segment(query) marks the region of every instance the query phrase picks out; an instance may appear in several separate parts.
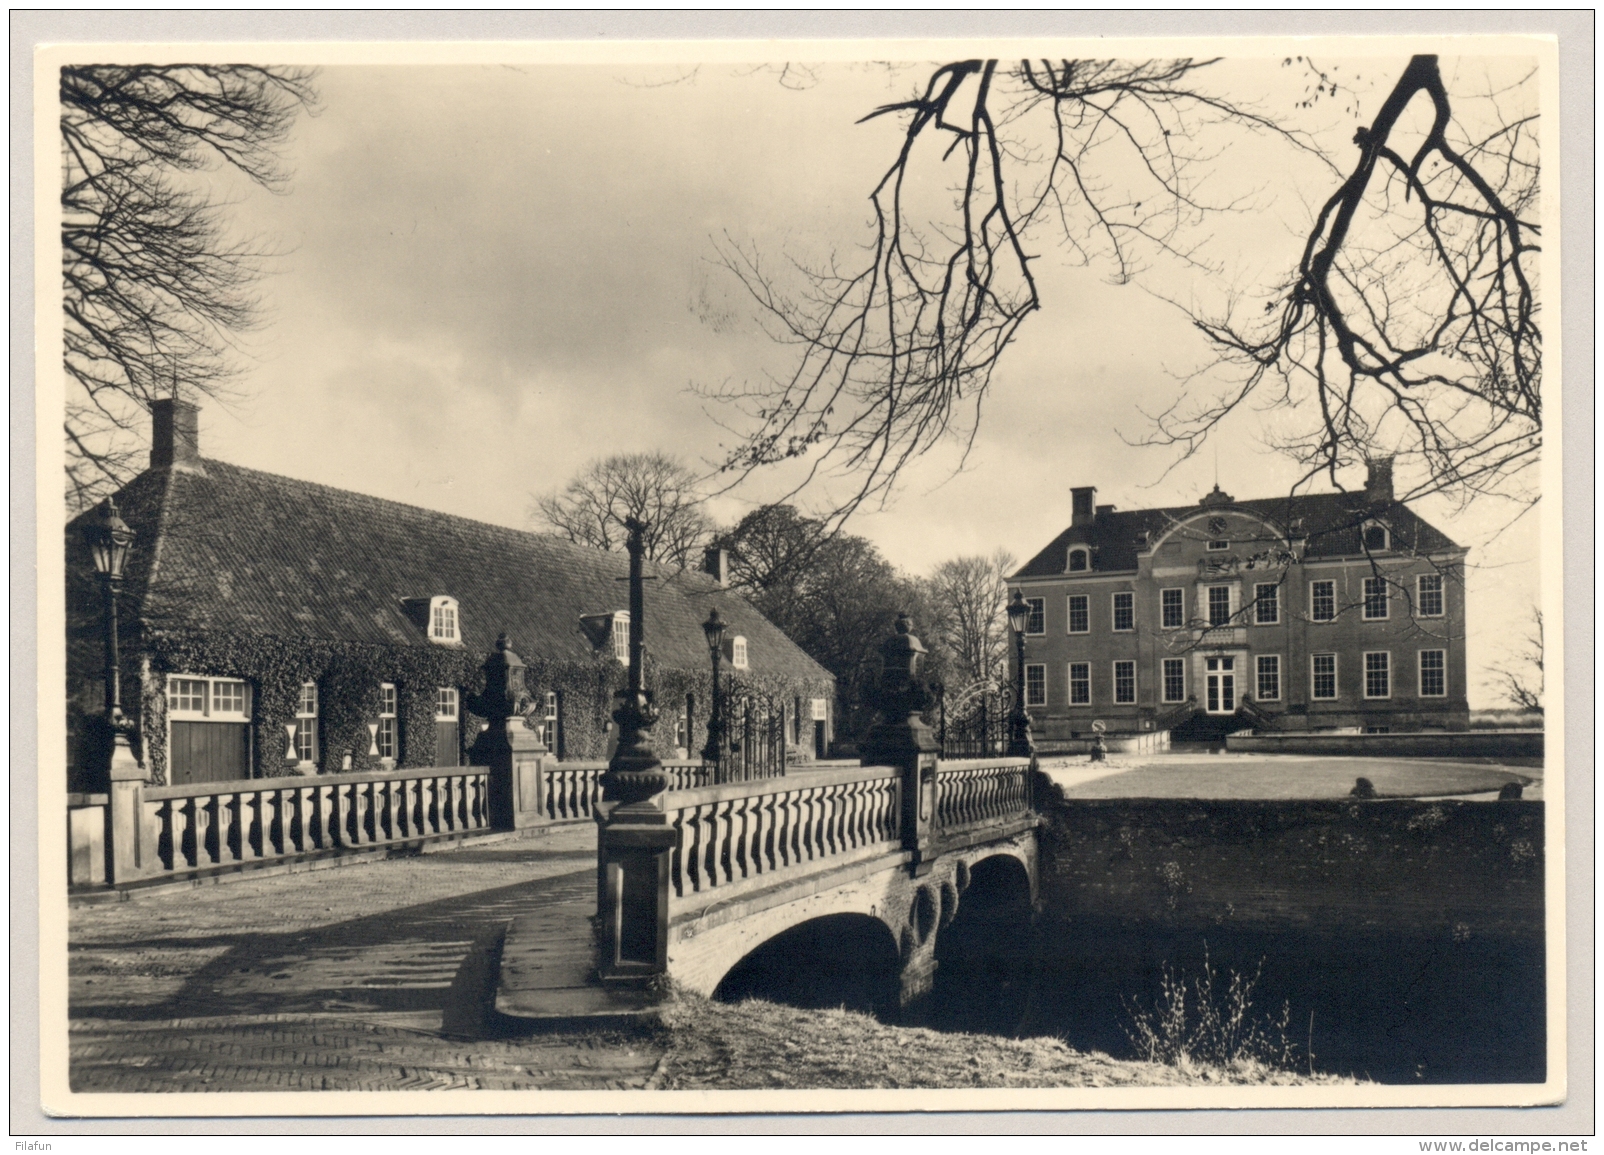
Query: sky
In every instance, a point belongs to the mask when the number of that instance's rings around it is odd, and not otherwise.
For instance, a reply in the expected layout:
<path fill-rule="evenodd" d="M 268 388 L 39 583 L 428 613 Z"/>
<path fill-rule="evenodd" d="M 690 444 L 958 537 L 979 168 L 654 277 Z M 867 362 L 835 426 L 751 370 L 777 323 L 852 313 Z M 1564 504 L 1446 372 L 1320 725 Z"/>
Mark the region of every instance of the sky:
<path fill-rule="evenodd" d="M 265 323 L 243 339 L 239 400 L 202 409 L 204 456 L 525 529 L 535 495 L 557 489 L 590 460 L 613 453 L 666 450 L 701 471 L 720 459 L 739 416 L 706 399 L 704 390 L 788 370 L 790 351 L 766 337 L 738 285 L 717 265 L 715 243 L 727 238 L 780 260 L 849 252 L 868 238 L 869 192 L 892 157 L 900 130 L 893 116 L 855 125 L 872 108 L 910 96 L 920 68 L 833 64 L 786 76 L 770 66 L 514 65 L 325 66 L 318 77 L 319 111 L 299 121 L 283 152 L 294 180 L 278 195 L 217 176 L 242 234 L 264 238 L 280 252 L 260 287 Z M 1107 267 L 1077 267 L 1049 235 L 1038 245 L 1042 308 L 1026 322 L 994 379 L 967 462 L 954 446 L 919 458 L 887 509 L 862 512 L 847 525 L 912 575 L 953 556 L 1007 549 L 1023 563 L 1068 523 L 1070 486 L 1096 485 L 1099 502 L 1126 508 L 1192 503 L 1217 484 L 1242 499 L 1285 493 L 1297 472 L 1265 443 L 1280 416 L 1239 413 L 1202 454 L 1178 465 L 1173 450 L 1133 447 L 1207 356 L 1185 318 L 1165 297 L 1193 300 L 1265 283 L 1292 266 L 1309 212 L 1335 188 L 1330 169 L 1275 143 L 1245 136 L 1221 147 L 1208 192 L 1248 206 L 1208 225 L 1208 247 L 1226 271 L 1211 279 L 1159 264 L 1132 284 L 1110 284 Z M 1539 585 L 1537 518 L 1493 502 L 1462 511 L 1429 499 L 1418 510 L 1471 551 L 1468 576 L 1472 706 L 1497 705 L 1479 672 L 1524 631 Z M 1345 79 L 1341 98 L 1298 110 L 1306 76 L 1276 60 L 1229 60 L 1215 67 L 1220 90 L 1295 119 L 1346 165 L 1356 116 L 1367 122 L 1404 63 L 1402 58 L 1321 61 Z M 724 524 L 788 488 L 784 473 L 757 477 L 711 502 Z"/>

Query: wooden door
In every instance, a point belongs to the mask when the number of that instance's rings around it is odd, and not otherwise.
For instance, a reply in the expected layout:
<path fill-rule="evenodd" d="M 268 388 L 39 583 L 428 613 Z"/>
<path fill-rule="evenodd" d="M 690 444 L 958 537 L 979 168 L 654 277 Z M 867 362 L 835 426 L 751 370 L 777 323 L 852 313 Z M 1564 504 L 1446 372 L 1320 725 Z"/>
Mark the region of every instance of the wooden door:
<path fill-rule="evenodd" d="M 250 740 L 248 723 L 176 721 L 170 723 L 169 782 L 174 785 L 250 778 Z"/>
<path fill-rule="evenodd" d="M 460 746 L 458 724 L 456 718 L 448 719 L 437 718 L 435 728 L 435 745 L 434 766 L 457 766 L 460 760 Z"/>

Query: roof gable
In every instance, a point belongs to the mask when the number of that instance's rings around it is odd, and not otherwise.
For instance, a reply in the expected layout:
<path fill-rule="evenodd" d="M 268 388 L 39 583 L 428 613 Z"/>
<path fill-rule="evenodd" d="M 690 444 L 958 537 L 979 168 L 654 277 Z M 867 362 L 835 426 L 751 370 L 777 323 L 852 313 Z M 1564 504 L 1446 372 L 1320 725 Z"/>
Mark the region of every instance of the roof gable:
<path fill-rule="evenodd" d="M 1259 518 L 1287 537 L 1302 537 L 1306 543 L 1305 556 L 1313 558 L 1363 554 L 1361 536 L 1363 525 L 1372 520 L 1384 522 L 1391 532 L 1394 551 L 1431 554 L 1460 548 L 1401 502 L 1368 503 L 1362 493 L 1329 493 L 1201 504 L 1146 510 L 1104 512 L 1087 524 L 1067 528 L 1012 576 L 1019 578 L 1059 575 L 1066 571 L 1068 552 L 1076 544 L 1090 549 L 1092 571 L 1118 572 L 1136 570 L 1138 554 L 1179 524 L 1206 515 L 1236 512 Z"/>

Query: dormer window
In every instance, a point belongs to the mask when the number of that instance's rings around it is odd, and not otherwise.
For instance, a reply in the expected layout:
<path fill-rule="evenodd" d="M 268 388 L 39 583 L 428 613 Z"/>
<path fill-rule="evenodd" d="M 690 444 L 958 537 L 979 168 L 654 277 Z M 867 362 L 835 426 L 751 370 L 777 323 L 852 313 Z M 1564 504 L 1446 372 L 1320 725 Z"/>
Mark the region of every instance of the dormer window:
<path fill-rule="evenodd" d="M 457 645 L 462 644 L 459 629 L 459 612 L 457 599 L 447 596 L 433 596 L 430 600 L 429 626 L 428 635 L 430 642 Z"/>
<path fill-rule="evenodd" d="M 1072 549 L 1068 556 L 1068 572 L 1082 572 L 1089 570 L 1089 552 L 1084 549 Z"/>
<path fill-rule="evenodd" d="M 1387 551 L 1390 547 L 1389 533 L 1384 525 L 1372 522 L 1365 525 L 1363 529 L 1363 542 L 1365 551 L 1370 553 Z"/>
<path fill-rule="evenodd" d="M 611 639 L 614 655 L 621 664 L 628 666 L 630 658 L 630 617 L 628 611 L 617 611 L 612 615 L 611 630 Z"/>
<path fill-rule="evenodd" d="M 744 636 L 735 636 L 731 643 L 731 663 L 734 668 L 743 670 L 748 668 L 748 659 L 747 642 Z"/>

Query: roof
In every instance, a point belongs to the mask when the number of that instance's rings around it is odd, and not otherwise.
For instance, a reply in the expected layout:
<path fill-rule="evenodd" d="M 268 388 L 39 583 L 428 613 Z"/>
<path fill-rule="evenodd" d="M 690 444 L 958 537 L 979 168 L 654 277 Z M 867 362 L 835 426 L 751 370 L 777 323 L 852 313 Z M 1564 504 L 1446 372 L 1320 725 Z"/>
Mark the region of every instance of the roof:
<path fill-rule="evenodd" d="M 1204 503 L 1147 510 L 1099 512 L 1090 523 L 1067 528 L 1012 576 L 1019 578 L 1063 575 L 1070 545 L 1090 545 L 1093 571 L 1135 571 L 1138 552 L 1177 523 L 1204 513 L 1239 512 L 1258 516 L 1288 533 L 1299 520 L 1303 526 L 1296 535 L 1306 539 L 1306 558 L 1337 557 L 1363 554 L 1361 531 L 1367 520 L 1379 520 L 1389 528 L 1396 551 L 1431 554 L 1460 549 L 1455 543 L 1400 502 L 1372 502 L 1356 493 L 1306 494 L 1237 501 L 1218 493 Z"/>
<path fill-rule="evenodd" d="M 157 468 L 140 475 L 116 496 L 120 513 L 137 534 L 124 587 L 149 629 L 295 636 L 395 646 L 431 646 L 404 600 L 447 595 L 459 600 L 462 642 L 469 652 L 488 653 L 501 631 L 525 659 L 592 661 L 596 651 L 579 618 L 628 608 L 628 557 L 556 539 L 207 459 L 192 468 Z M 668 667 L 701 669 L 709 660 L 701 624 L 716 607 L 732 635 L 746 637 L 751 673 L 826 680 L 829 674 L 738 594 L 705 575 L 648 564 L 645 588 L 646 639 L 653 661 Z M 69 551 L 82 539 L 78 524 L 97 515 L 91 510 L 69 524 Z"/>

